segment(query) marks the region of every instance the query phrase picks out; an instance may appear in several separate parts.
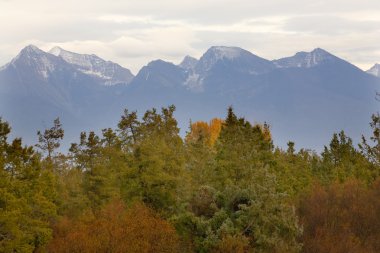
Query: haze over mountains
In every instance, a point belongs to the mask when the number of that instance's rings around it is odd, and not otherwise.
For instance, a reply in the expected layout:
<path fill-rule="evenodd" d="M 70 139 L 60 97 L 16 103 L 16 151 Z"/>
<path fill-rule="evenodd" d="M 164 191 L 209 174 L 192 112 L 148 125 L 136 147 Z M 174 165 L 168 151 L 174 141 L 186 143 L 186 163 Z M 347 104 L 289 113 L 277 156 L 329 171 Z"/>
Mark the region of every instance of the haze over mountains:
<path fill-rule="evenodd" d="M 79 140 L 79 132 L 115 126 L 124 108 L 140 111 L 140 115 L 147 109 L 175 104 L 177 108 L 176 116 L 183 133 L 187 130 L 190 120 L 209 120 L 214 117 L 224 117 L 227 106 L 233 105 L 237 114 L 241 115 L 254 122 L 266 122 L 271 125 L 275 144 L 285 147 L 287 140 L 295 141 L 297 146 L 320 150 L 330 140 L 333 133 L 343 129 L 352 137 L 357 140 L 369 130 L 370 115 L 378 110 L 379 104 L 375 99 L 376 91 L 380 91 L 380 65 L 376 65 L 366 72 L 318 47 L 310 52 L 299 52 L 293 56 L 275 60 L 267 60 L 238 47 L 210 47 L 199 60 L 187 55 L 179 65 L 161 60 L 152 61 L 142 68 L 135 76 L 127 69 L 115 63 L 101 59 L 95 55 L 76 54 L 57 47 L 46 53 L 34 46 L 26 46 L 11 62 L 0 68 L 0 115 L 12 125 L 15 135 L 21 136 L 29 143 L 36 143 L 36 131 L 50 126 L 54 118 L 60 117 L 66 132 L 66 144 Z"/>

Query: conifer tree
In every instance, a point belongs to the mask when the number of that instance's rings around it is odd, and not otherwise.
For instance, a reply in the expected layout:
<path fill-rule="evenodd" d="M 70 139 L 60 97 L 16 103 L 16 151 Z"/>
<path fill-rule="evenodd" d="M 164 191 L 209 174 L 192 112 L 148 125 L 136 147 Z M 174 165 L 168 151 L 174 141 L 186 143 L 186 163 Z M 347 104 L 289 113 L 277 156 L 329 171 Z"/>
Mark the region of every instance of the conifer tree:
<path fill-rule="evenodd" d="M 60 147 L 60 140 L 62 140 L 64 136 L 64 130 L 62 129 L 62 125 L 60 122 L 59 118 L 54 119 L 54 126 L 49 129 L 46 129 L 43 133 L 40 131 L 37 132 L 38 138 L 39 143 L 35 146 L 37 147 L 47 154 L 48 159 L 51 159 L 54 152 L 54 151 Z"/>
<path fill-rule="evenodd" d="M 42 248 L 49 240 L 51 236 L 51 230 L 49 222 L 56 216 L 56 205 L 57 199 L 56 190 L 56 182 L 55 177 L 50 170 L 42 170 L 41 159 L 39 154 L 35 152 L 32 146 L 24 146 L 20 138 L 16 138 L 10 143 L 7 142 L 7 137 L 10 132 L 10 128 L 8 124 L 0 119 L 0 152 L 1 152 L 0 165 L 0 252 L 35 252 Z"/>
<path fill-rule="evenodd" d="M 243 179 L 249 179 L 252 172 L 258 167 L 264 166 L 269 163 L 270 163 L 272 150 L 272 141 L 267 139 L 262 127 L 258 125 L 253 126 L 243 118 L 238 118 L 233 111 L 232 107 L 229 106 L 227 116 L 222 126 L 222 129 L 216 145 L 217 155 L 216 157 L 217 165 L 216 171 L 219 183 L 223 185 L 232 184 L 239 181 L 241 184 Z"/>
<path fill-rule="evenodd" d="M 370 169 L 368 162 L 360 152 L 353 147 L 352 139 L 347 136 L 343 130 L 338 134 L 334 134 L 330 143 L 328 147 L 325 146 L 324 150 L 322 153 L 322 161 L 320 174 L 322 181 L 331 181 L 338 180 L 342 182 L 350 178 L 356 178 L 361 179 L 366 182 L 371 182 L 374 180 L 373 173 Z"/>
<path fill-rule="evenodd" d="M 378 113 L 372 115 L 372 121 L 370 125 L 372 129 L 372 135 L 370 138 L 371 143 L 372 141 L 372 146 L 369 142 L 363 135 L 362 138 L 362 142 L 359 146 L 362 152 L 367 158 L 372 163 L 379 168 L 380 168 L 380 114 Z"/>
<path fill-rule="evenodd" d="M 136 196 L 136 194 L 140 195 L 140 199 L 155 209 L 165 209 L 170 212 L 174 210 L 178 200 L 177 195 L 179 190 L 179 179 L 183 172 L 184 163 L 183 142 L 179 134 L 179 129 L 174 116 L 175 106 L 170 106 L 161 110 L 161 114 L 157 113 L 156 109 L 148 110 L 144 115 L 142 121 L 136 131 L 137 138 L 133 147 L 133 153 L 132 168 L 126 176 L 125 194 L 127 198 L 132 195 Z"/>

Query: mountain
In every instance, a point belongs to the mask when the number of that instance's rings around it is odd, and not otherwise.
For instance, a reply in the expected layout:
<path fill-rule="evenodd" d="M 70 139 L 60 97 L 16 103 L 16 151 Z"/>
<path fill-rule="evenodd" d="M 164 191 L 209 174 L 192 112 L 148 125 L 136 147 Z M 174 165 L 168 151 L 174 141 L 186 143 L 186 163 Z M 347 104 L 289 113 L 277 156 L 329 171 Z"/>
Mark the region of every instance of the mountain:
<path fill-rule="evenodd" d="M 106 61 L 93 54 L 92 55 L 84 54 L 79 54 L 67 51 L 59 47 L 53 47 L 49 52 L 49 53 L 59 57 L 76 68 L 78 70 L 86 74 L 92 75 L 101 79 L 104 83 L 104 85 L 127 84 L 130 83 L 134 76 L 129 70 L 124 68 L 117 64 L 110 61 Z"/>
<path fill-rule="evenodd" d="M 380 64 L 375 64 L 373 67 L 366 71 L 368 73 L 373 75 L 377 77 L 380 77 Z"/>
<path fill-rule="evenodd" d="M 194 69 L 194 68 L 198 62 L 199 61 L 195 58 L 187 55 L 179 65 L 179 67 L 184 68 L 182 69 L 190 70 Z"/>
<path fill-rule="evenodd" d="M 175 104 L 177 108 L 176 116 L 184 134 L 187 129 L 189 120 L 208 120 L 214 117 L 224 117 L 226 108 L 232 104 L 237 112 L 253 122 L 268 122 L 272 127 L 275 144 L 285 147 L 288 140 L 295 141 L 297 146 L 321 150 L 324 144 L 328 144 L 332 134 L 343 129 L 356 140 L 369 132 L 368 124 L 371 114 L 379 109 L 374 98 L 376 91 L 380 91 L 380 79 L 361 70 L 350 63 L 320 48 L 315 49 L 310 52 L 299 52 L 293 56 L 275 60 L 267 60 L 248 51 L 237 47 L 214 46 L 209 49 L 198 59 L 188 56 L 178 65 L 161 60 L 154 60 L 142 68 L 135 77 L 126 69 L 116 64 L 92 55 L 74 53 L 58 48 L 45 52 L 33 46 L 27 46 L 8 64 L 0 68 L 0 115 L 11 122 L 17 135 L 21 135 L 30 142 L 36 142 L 35 132 L 39 129 L 44 129 L 55 117 L 60 116 L 67 134 L 66 143 L 77 141 L 80 131 L 100 129 L 115 126 L 124 108 L 136 110 L 142 113 L 147 109 Z"/>
<path fill-rule="evenodd" d="M 344 61 L 326 51 L 320 48 L 317 48 L 310 52 L 299 52 L 294 55 L 295 56 L 283 58 L 278 60 L 274 60 L 273 63 L 279 68 L 310 68 L 328 63 L 337 63 L 338 61 L 342 62 Z"/>
<path fill-rule="evenodd" d="M 231 88 L 236 89 L 236 86 L 230 86 L 230 82 L 241 83 L 249 76 L 263 74 L 272 70 L 276 67 L 272 62 L 255 55 L 248 51 L 237 47 L 213 46 L 198 60 L 192 58 L 186 57 L 179 66 L 187 70 L 188 74 L 187 78 L 184 84 L 189 90 L 197 92 L 203 92 L 206 90 L 220 93 L 221 92 L 230 92 Z M 217 86 L 204 84 L 217 83 Z"/>
<path fill-rule="evenodd" d="M 207 72 L 215 70 L 226 70 L 224 69 L 232 70 L 243 73 L 258 74 L 266 73 L 274 68 L 273 64 L 269 61 L 253 54 L 246 50 L 236 47 L 215 46 L 207 50 L 205 54 L 201 58 L 196 66 L 197 72 Z"/>
<path fill-rule="evenodd" d="M 142 89 L 132 96 L 136 99 L 144 94 L 144 104 L 158 106 L 162 106 L 173 103 L 177 106 L 177 114 L 185 122 L 181 126 L 186 129 L 189 118 L 193 120 L 207 120 L 214 116 L 223 117 L 227 107 L 232 104 L 236 110 L 253 122 L 262 122 L 266 121 L 272 126 L 272 130 L 276 143 L 285 146 L 288 140 L 294 140 L 299 147 L 307 147 L 321 150 L 323 146 L 328 143 L 333 133 L 343 129 L 356 140 L 369 131 L 368 124 L 370 117 L 378 108 L 374 98 L 376 90 L 380 90 L 380 80 L 366 73 L 350 63 L 320 48 L 315 49 L 310 52 L 300 52 L 291 57 L 269 61 L 238 47 L 210 47 L 199 60 L 187 57 L 177 66 L 181 69 L 172 67 L 169 71 L 150 65 L 149 73 L 160 73 L 159 77 L 146 79 L 141 76 L 147 76 L 145 66 L 136 76 L 131 85 Z M 159 89 L 151 93 L 151 88 L 144 89 L 141 87 L 151 87 L 155 83 Z M 132 97 L 126 105 L 130 107 L 135 107 L 137 103 L 132 103 Z M 170 82 L 169 74 L 176 81 Z M 126 91 L 125 97 L 134 92 Z M 183 91 L 184 86 L 188 92 Z"/>
<path fill-rule="evenodd" d="M 185 70 L 177 66 L 172 63 L 161 60 L 156 60 L 151 62 L 146 66 L 141 69 L 133 81 L 132 80 L 131 86 L 137 86 L 136 82 L 137 83 L 143 85 L 147 85 L 149 89 L 158 90 L 162 90 L 162 88 L 174 88 L 180 86 L 186 79 L 187 74 Z"/>
<path fill-rule="evenodd" d="M 27 142 L 36 142 L 35 134 L 38 129 L 44 129 L 55 117 L 60 117 L 62 121 L 68 123 L 67 136 L 71 138 L 78 135 L 78 127 L 99 127 L 100 115 L 104 114 L 105 120 L 108 116 L 115 98 L 125 87 L 126 81 L 118 85 L 105 86 L 104 78 L 82 71 L 77 62 L 74 64 L 67 61 L 62 57 L 41 50 L 32 45 L 26 47 L 9 63 L 0 69 L 0 115 L 11 122 L 15 134 L 23 136 Z"/>

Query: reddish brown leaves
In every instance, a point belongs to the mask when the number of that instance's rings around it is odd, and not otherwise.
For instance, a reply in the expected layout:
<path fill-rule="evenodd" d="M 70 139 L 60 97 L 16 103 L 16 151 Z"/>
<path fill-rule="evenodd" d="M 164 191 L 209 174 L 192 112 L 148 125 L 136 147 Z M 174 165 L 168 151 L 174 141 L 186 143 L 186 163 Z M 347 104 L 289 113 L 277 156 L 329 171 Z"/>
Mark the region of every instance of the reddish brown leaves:
<path fill-rule="evenodd" d="M 174 228 L 166 221 L 162 219 L 150 209 L 142 204 L 136 204 L 127 210 L 121 201 L 114 201 L 106 206 L 95 216 L 90 213 L 86 215 L 82 216 L 80 220 L 71 220 L 64 217 L 54 228 L 54 237 L 47 249 L 51 252 L 126 252 L 137 253 L 170 252 L 178 252 L 178 238 Z"/>
<path fill-rule="evenodd" d="M 380 252 L 380 180 L 378 180 L 369 190 L 363 186 L 357 181 L 350 181 L 342 185 L 334 185 L 327 187 L 316 186 L 311 194 L 301 202 L 300 214 L 304 227 L 303 243 L 304 245 L 304 252 L 329 252 L 338 253 L 353 252 L 357 253 L 366 252 Z"/>

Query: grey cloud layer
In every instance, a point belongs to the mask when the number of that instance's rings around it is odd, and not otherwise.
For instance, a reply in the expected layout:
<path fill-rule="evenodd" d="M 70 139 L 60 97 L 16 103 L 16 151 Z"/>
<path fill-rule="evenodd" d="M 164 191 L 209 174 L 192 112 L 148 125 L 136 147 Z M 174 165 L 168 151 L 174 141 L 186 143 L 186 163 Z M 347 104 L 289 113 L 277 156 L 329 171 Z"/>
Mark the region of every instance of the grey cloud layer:
<path fill-rule="evenodd" d="M 335 35 L 351 33 L 360 34 L 365 34 L 369 32 L 380 32 L 380 20 L 352 20 L 345 18 L 329 15 L 314 15 L 310 16 L 302 16 L 288 19 L 284 25 L 283 29 L 298 32 L 306 32 L 324 35 Z"/>
<path fill-rule="evenodd" d="M 103 57 L 120 63 L 137 72 L 142 65 L 156 58 L 179 62 L 184 55 L 189 54 L 199 57 L 204 50 L 213 45 L 233 45 L 243 47 L 267 58 L 278 58 L 295 53 L 300 50 L 309 50 L 315 47 L 323 47 L 365 68 L 376 62 L 380 62 L 380 0 L 306 0 L 301 2 L 297 0 L 201 0 L 184 1 L 166 0 L 157 1 L 139 0 L 128 0 L 98 1 L 90 0 L 74 1 L 38 0 L 34 1 L 20 0 L 0 0 L 0 29 L 2 33 L 0 44 L 0 65 L 4 64 L 24 46 L 31 43 L 46 49 L 54 45 L 58 45 L 73 51 L 85 53 L 95 53 Z"/>

